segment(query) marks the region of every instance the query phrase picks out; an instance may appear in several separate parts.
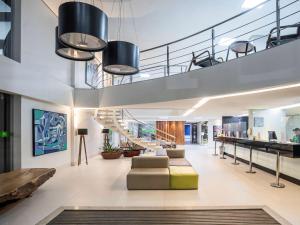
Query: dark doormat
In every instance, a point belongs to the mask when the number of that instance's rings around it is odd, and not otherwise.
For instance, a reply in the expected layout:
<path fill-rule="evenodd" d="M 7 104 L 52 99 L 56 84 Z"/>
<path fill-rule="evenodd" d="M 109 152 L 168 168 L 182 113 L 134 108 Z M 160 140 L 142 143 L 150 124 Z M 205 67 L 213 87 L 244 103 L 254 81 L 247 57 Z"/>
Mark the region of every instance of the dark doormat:
<path fill-rule="evenodd" d="M 78 210 L 64 208 L 57 211 L 38 224 L 61 225 L 69 224 L 67 225 L 87 225 L 91 224 L 104 225 L 160 225 L 193 225 L 197 224 L 214 225 L 238 225 L 242 224 L 253 225 L 268 225 L 289 224 L 289 223 L 274 213 L 269 209 L 265 207 L 260 208 L 235 208 L 228 209 L 224 208 L 216 209 L 175 209 L 171 210 L 167 209 L 158 209 L 160 210 L 152 209 L 148 210 L 144 209 L 136 210 L 115 210 L 111 209 L 107 210 L 101 210 L 86 208 L 88 209 L 76 209 Z"/>

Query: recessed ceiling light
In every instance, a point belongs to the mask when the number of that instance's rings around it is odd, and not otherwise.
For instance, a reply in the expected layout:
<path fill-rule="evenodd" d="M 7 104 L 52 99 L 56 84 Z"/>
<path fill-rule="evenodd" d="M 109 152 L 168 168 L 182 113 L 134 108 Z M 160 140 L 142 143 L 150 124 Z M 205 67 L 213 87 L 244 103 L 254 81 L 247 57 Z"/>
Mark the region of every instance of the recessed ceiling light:
<path fill-rule="evenodd" d="M 194 109 L 190 109 L 186 111 L 183 115 L 183 117 L 187 116 L 194 112 L 196 110 Z"/>
<path fill-rule="evenodd" d="M 222 37 L 218 43 L 218 45 L 223 46 L 228 46 L 232 44 L 235 40 L 234 38 L 223 37 L 223 39 Z"/>
<path fill-rule="evenodd" d="M 243 4 L 242 3 L 242 8 L 244 9 L 248 9 L 253 8 L 265 1 L 266 0 L 245 0 Z M 261 8 L 264 6 L 262 5 L 257 8 Z"/>
<path fill-rule="evenodd" d="M 197 104 L 192 107 L 193 109 L 197 109 L 209 101 L 209 98 L 204 98 L 200 100 L 200 102 L 199 100 Z"/>
<path fill-rule="evenodd" d="M 300 83 L 296 83 L 296 84 L 281 86 L 268 88 L 251 91 L 241 92 L 229 94 L 215 96 L 202 98 L 201 100 L 190 109 L 185 112 L 182 116 L 184 117 L 189 115 L 208 102 L 208 101 L 216 99 L 220 99 L 224 98 L 240 96 L 256 94 L 262 93 L 275 91 L 287 89 L 291 88 L 300 87 Z M 299 104 L 289 105 L 291 106 L 285 106 L 285 110 L 287 107 L 290 108 L 296 107 L 300 106 L 300 102 Z M 279 108 L 275 108 L 278 109 L 284 109 L 281 107 Z"/>
<path fill-rule="evenodd" d="M 248 116 L 248 113 L 243 114 L 237 115 L 234 117 L 244 117 Z"/>

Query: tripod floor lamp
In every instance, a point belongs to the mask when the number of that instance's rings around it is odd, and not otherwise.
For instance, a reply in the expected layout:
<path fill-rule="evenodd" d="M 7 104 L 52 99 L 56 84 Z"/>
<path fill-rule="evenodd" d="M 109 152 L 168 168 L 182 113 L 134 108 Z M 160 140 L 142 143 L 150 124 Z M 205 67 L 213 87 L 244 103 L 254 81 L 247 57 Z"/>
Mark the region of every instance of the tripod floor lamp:
<path fill-rule="evenodd" d="M 88 165 L 87 152 L 86 148 L 85 135 L 88 135 L 88 129 L 78 129 L 77 131 L 78 135 L 80 135 L 79 149 L 78 162 L 78 167 L 81 163 L 81 159 L 82 145 L 84 146 L 85 156 L 86 161 L 86 165 Z"/>
<path fill-rule="evenodd" d="M 104 145 L 108 144 L 109 143 L 109 139 L 108 135 L 109 133 L 109 129 L 103 129 L 102 132 L 103 135 L 104 133 Z"/>

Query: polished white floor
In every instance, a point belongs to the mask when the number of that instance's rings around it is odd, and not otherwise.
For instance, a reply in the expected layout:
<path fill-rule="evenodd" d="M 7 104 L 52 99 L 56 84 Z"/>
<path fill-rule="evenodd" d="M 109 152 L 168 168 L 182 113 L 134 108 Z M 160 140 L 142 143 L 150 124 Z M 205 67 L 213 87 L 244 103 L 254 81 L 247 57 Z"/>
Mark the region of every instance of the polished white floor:
<path fill-rule="evenodd" d="M 274 176 L 258 170 L 256 174 L 246 174 L 247 165 L 243 164 L 237 166 L 231 165 L 232 159 L 221 160 L 217 157 L 212 156 L 213 149 L 207 147 L 196 145 L 186 146 L 187 152 L 187 157 L 199 174 L 199 191 L 127 191 L 126 186 L 126 175 L 130 168 L 130 159 L 121 159 L 110 161 L 106 161 L 98 157 L 91 159 L 88 166 L 60 168 L 53 178 L 36 191 L 33 196 L 22 201 L 15 205 L 10 209 L 0 215 L 0 225 L 32 225 L 39 221 L 59 207 L 64 206 L 94 206 L 119 207 L 138 206 L 161 207 L 184 206 L 232 206 L 265 205 L 269 207 L 293 224 L 300 224 L 300 186 L 295 185 L 286 181 L 281 181 L 286 184 L 286 188 L 282 189 L 277 189 L 270 187 L 269 183 L 274 181 Z"/>

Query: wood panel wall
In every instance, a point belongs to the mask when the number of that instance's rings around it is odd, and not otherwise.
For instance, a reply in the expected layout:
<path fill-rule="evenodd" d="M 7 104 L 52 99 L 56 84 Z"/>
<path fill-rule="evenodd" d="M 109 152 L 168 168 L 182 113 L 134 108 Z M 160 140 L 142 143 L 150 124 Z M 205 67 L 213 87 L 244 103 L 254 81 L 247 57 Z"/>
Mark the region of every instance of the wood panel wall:
<path fill-rule="evenodd" d="M 185 121 L 156 121 L 156 128 L 159 130 L 164 131 L 162 132 L 157 131 L 157 134 L 158 138 L 165 138 L 166 140 L 167 135 L 163 133 L 163 132 L 167 133 L 176 137 L 176 144 L 182 145 L 185 144 L 184 131 L 184 129 Z"/>

